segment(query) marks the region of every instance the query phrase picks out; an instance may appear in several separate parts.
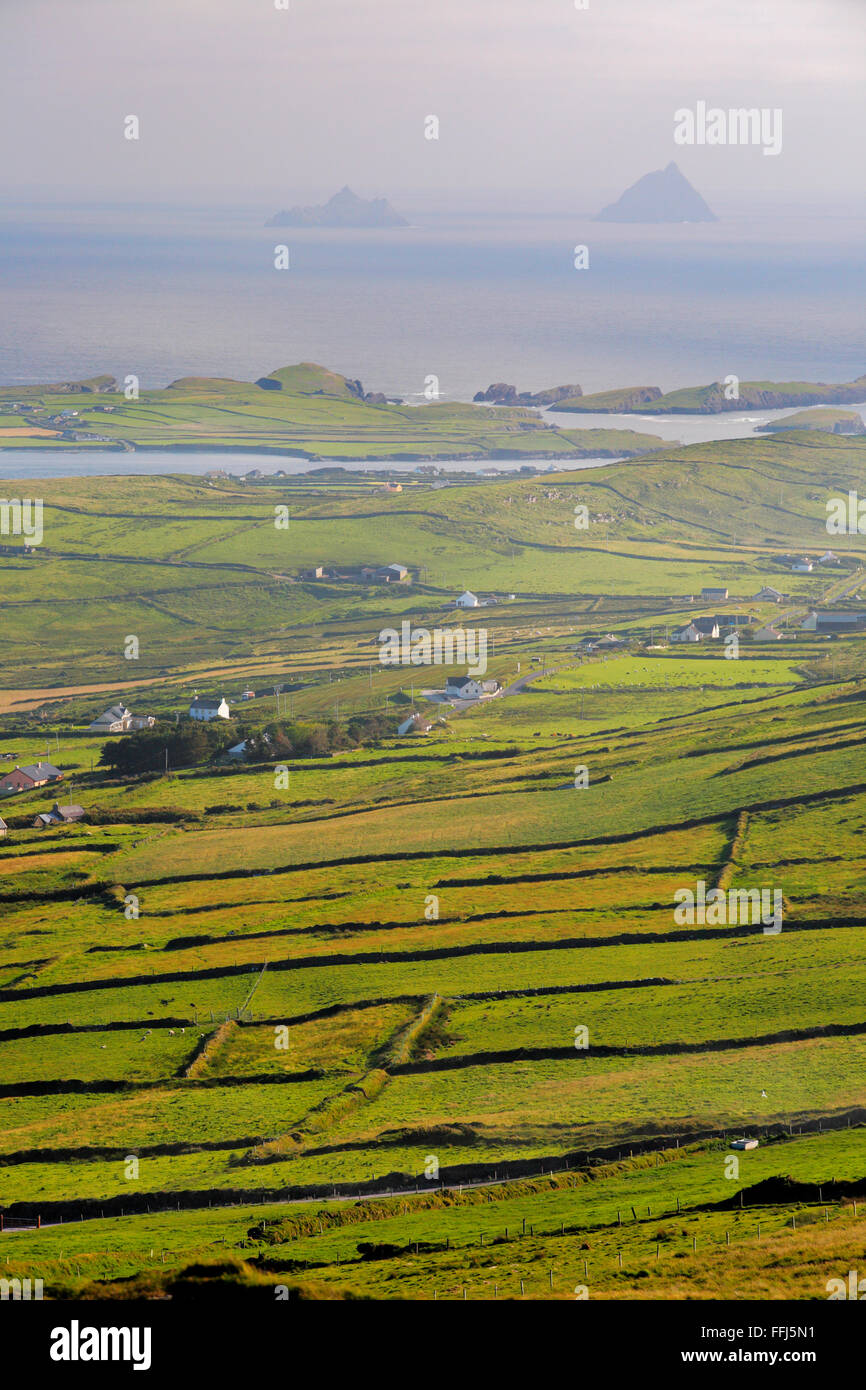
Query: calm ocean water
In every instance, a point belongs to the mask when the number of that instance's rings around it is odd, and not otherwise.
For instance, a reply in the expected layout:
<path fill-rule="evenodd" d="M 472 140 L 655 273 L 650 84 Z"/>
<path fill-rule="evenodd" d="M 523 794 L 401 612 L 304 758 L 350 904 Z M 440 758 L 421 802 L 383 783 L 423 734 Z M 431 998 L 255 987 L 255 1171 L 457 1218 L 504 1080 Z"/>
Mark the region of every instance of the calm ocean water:
<path fill-rule="evenodd" d="M 758 221 L 740 217 L 702 226 L 634 227 L 592 223 L 588 218 L 426 219 L 423 226 L 381 231 L 323 231 L 264 228 L 269 208 L 240 212 L 114 207 L 65 209 L 0 207 L 0 381 L 11 385 L 101 373 L 138 374 L 144 387 L 162 386 L 181 375 L 216 375 L 250 379 L 293 361 L 313 360 L 410 401 L 421 399 L 426 377 L 437 375 L 443 396 L 465 400 L 492 381 L 507 380 L 526 390 L 577 381 L 586 391 L 647 383 L 667 389 L 726 377 L 843 380 L 866 373 L 866 235 L 862 220 L 844 219 Z M 630 416 L 624 424 L 685 441 L 750 433 L 757 418 L 659 422 Z M 161 471 L 199 470 L 203 456 L 157 456 Z M 279 241 L 290 245 L 291 270 L 273 269 L 273 248 Z M 151 460 L 112 455 L 116 471 L 141 471 Z M 574 246 L 589 246 L 589 270 L 573 269 Z M 558 417 L 559 422 L 589 427 L 589 417 Z M 10 477 L 11 456 L 0 456 L 0 472 Z M 40 476 L 50 455 L 32 461 Z M 205 466 L 228 466 L 224 454 Z M 91 469 L 81 455 L 76 470 Z"/>
<path fill-rule="evenodd" d="M 464 398 L 498 379 L 529 389 L 575 381 L 587 390 L 652 383 L 666 389 L 728 375 L 846 379 L 866 371 L 866 225 L 855 219 L 755 222 L 742 218 L 701 225 L 628 227 L 576 218 L 454 221 L 425 219 L 424 227 L 365 232 L 268 229 L 262 225 L 269 209 L 233 214 L 163 209 L 42 210 L 7 206 L 0 213 L 0 382 L 17 384 L 107 371 L 138 374 L 144 386 L 160 386 L 181 375 L 228 375 L 250 379 L 289 362 L 312 359 L 363 381 L 367 387 L 410 397 L 435 373 L 444 394 Z M 273 269 L 273 247 L 280 241 L 290 246 L 291 270 Z M 590 269 L 573 269 L 574 245 L 589 245 Z"/>

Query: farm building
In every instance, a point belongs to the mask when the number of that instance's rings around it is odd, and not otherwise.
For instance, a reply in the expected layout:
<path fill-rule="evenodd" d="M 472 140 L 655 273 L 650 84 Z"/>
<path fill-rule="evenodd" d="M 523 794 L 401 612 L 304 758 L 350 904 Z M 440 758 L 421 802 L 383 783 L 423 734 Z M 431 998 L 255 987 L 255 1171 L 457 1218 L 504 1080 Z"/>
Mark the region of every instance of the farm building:
<path fill-rule="evenodd" d="M 804 630 L 822 633 L 835 632 L 849 632 L 866 631 L 866 612 L 848 611 L 818 611 L 812 610 L 800 626 Z"/>
<path fill-rule="evenodd" d="M 190 717 L 200 720 L 208 721 L 218 717 L 228 719 L 230 715 L 230 709 L 224 698 L 219 699 L 196 696 L 189 708 Z"/>
<path fill-rule="evenodd" d="M 718 602 L 727 600 L 729 595 L 728 589 L 721 587 L 704 587 L 701 592 L 701 600 L 705 602 Z"/>
<path fill-rule="evenodd" d="M 781 592 L 771 586 L 765 586 L 753 597 L 758 601 L 767 601 L 777 603 L 781 602 L 783 596 Z"/>
<path fill-rule="evenodd" d="M 5 837 L 8 832 L 8 827 L 5 821 L 0 816 L 0 837 Z"/>
<path fill-rule="evenodd" d="M 83 807 L 71 804 L 63 808 L 56 801 L 50 812 L 38 814 L 33 823 L 34 828 L 41 829 L 50 825 L 74 823 L 82 819 L 86 814 Z"/>
<path fill-rule="evenodd" d="M 714 617 L 703 616 L 693 619 L 693 626 L 701 633 L 702 637 L 719 638 L 719 627 L 718 620 Z"/>
<path fill-rule="evenodd" d="M 390 565 L 375 569 L 372 576 L 375 581 L 381 583 L 404 582 L 409 578 L 409 573 L 407 567 L 401 564 L 388 564 Z"/>
<path fill-rule="evenodd" d="M 800 557 L 791 564 L 792 571 L 798 573 L 811 573 L 814 567 L 812 561 L 806 557 Z"/>

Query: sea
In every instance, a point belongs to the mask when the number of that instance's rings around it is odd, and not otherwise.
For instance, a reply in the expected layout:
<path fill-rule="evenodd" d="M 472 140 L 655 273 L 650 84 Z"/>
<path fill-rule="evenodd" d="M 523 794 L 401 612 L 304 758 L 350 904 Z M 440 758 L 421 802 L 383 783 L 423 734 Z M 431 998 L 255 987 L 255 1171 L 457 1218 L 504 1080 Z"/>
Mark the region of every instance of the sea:
<path fill-rule="evenodd" d="M 432 376 L 443 399 L 467 400 L 493 382 L 506 381 L 525 391 L 576 382 L 587 392 L 622 386 L 655 385 L 665 390 L 736 376 L 742 379 L 847 381 L 866 372 L 866 222 L 860 217 L 731 214 L 712 224 L 629 226 L 593 222 L 590 216 L 430 212 L 406 229 L 358 230 L 267 228 L 268 208 L 23 204 L 0 205 L 0 381 L 7 386 L 133 372 L 146 390 L 190 374 L 252 379 L 292 362 L 314 361 L 363 382 L 364 387 L 420 404 Z M 60 473 L 245 471 L 241 455 L 80 452 L 72 458 L 27 450 L 0 451 L 0 477 L 51 476 Z M 600 425 L 645 429 L 682 442 L 749 435 L 771 412 L 709 417 L 550 417 L 574 427 Z M 247 466 L 301 472 L 315 466 L 305 459 L 255 455 Z M 275 269 L 275 247 L 288 246 L 289 269 Z M 587 247 L 588 268 L 574 268 L 578 246 Z"/>

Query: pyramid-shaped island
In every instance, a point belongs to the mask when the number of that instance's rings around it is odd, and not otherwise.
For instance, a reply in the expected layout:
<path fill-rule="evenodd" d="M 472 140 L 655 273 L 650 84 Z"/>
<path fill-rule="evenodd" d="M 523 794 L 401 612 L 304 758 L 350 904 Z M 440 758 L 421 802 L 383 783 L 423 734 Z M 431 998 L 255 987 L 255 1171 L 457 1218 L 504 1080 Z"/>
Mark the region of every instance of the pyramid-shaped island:
<path fill-rule="evenodd" d="M 627 189 L 616 202 L 607 206 L 596 216 L 595 221 L 630 223 L 667 223 L 710 222 L 718 220 L 707 204 L 680 171 L 676 163 L 672 162 L 663 169 L 645 175 Z"/>

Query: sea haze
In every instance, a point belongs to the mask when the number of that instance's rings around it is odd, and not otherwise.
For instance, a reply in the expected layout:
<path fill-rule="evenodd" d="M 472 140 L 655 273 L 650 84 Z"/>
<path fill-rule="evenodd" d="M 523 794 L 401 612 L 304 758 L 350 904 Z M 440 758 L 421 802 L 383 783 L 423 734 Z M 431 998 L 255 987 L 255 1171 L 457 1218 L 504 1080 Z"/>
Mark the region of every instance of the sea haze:
<path fill-rule="evenodd" d="M 709 225 L 628 226 L 594 223 L 586 213 L 567 218 L 446 217 L 425 213 L 422 225 L 379 232 L 264 228 L 273 206 L 236 211 L 171 208 L 63 208 L 8 206 L 0 211 L 0 382 L 11 384 L 58 380 L 108 371 L 120 377 L 134 371 L 145 388 L 161 386 L 184 374 L 251 378 L 297 360 L 315 360 L 380 390 L 419 400 L 428 375 L 438 376 L 442 395 L 464 399 L 498 379 L 527 390 L 576 381 L 587 391 L 622 385 L 656 384 L 665 390 L 735 374 L 743 378 L 847 380 L 866 372 L 863 312 L 866 277 L 864 221 L 852 218 L 751 220 L 739 215 Z M 291 270 L 273 269 L 273 247 L 282 241 L 290 247 Z M 573 269 L 574 246 L 589 246 L 589 270 Z"/>

